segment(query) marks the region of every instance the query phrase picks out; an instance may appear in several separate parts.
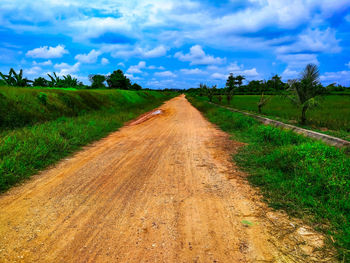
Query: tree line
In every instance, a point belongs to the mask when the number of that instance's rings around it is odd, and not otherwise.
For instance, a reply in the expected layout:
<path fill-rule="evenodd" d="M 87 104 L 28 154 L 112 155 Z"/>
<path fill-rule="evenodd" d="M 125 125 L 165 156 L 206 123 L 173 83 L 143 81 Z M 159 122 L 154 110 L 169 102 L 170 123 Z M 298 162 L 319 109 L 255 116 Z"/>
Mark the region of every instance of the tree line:
<path fill-rule="evenodd" d="M 307 120 L 306 113 L 310 108 L 317 107 L 320 103 L 319 96 L 329 93 L 331 91 L 346 91 L 350 89 L 339 85 L 332 84 L 325 87 L 320 83 L 320 72 L 318 66 L 313 64 L 308 64 L 300 74 L 300 78 L 291 80 L 286 83 L 282 81 L 280 76 L 274 75 L 269 81 L 261 80 L 256 80 L 250 81 L 247 85 L 243 85 L 244 76 L 239 75 L 235 77 L 232 73 L 227 77 L 225 88 L 219 89 L 218 90 L 217 85 L 211 86 L 211 87 L 205 84 L 200 84 L 198 88 L 194 89 L 189 89 L 188 92 L 196 95 L 208 97 L 209 102 L 213 102 L 214 96 L 220 104 L 226 96 L 227 104 L 230 104 L 234 95 L 243 94 L 259 94 L 260 98 L 257 104 L 258 112 L 261 113 L 264 106 L 268 103 L 271 98 L 272 97 L 267 95 L 278 95 L 289 98 L 292 103 L 300 109 L 300 116 L 301 124 L 305 124 Z"/>
<path fill-rule="evenodd" d="M 105 88 L 114 89 L 139 90 L 143 88 L 139 84 L 135 83 L 132 84 L 129 78 L 119 69 L 108 75 L 101 75 L 99 74 L 89 75 L 89 79 L 92 85 L 86 85 L 79 81 L 74 77 L 69 74 L 67 75 L 59 76 L 54 72 L 51 74 L 47 74 L 48 78 L 40 77 L 30 80 L 24 77 L 22 69 L 17 73 L 12 67 L 7 75 L 0 72 L 0 85 L 14 86 L 19 87 L 46 87 L 67 88 L 90 89 L 107 89 Z"/>

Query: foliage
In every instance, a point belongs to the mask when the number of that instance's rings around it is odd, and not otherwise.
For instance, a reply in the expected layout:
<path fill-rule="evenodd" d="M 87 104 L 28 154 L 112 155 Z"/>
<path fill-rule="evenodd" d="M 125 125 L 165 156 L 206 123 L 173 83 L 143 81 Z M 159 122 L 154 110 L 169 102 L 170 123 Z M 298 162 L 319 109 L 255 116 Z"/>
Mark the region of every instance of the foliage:
<path fill-rule="evenodd" d="M 260 114 L 262 113 L 262 109 L 267 103 L 271 98 L 272 97 L 268 97 L 264 96 L 264 92 L 263 91 L 260 97 L 260 99 L 258 103 L 258 113 Z"/>
<path fill-rule="evenodd" d="M 47 94 L 43 92 L 40 92 L 37 96 L 39 100 L 43 105 L 47 105 Z"/>
<path fill-rule="evenodd" d="M 131 89 L 134 90 L 141 90 L 142 88 L 139 84 L 135 83 L 133 85 L 132 83 Z"/>
<path fill-rule="evenodd" d="M 112 74 L 107 77 L 107 83 L 109 88 L 112 89 L 130 89 L 131 87 L 131 83 L 129 79 L 125 76 L 122 70 L 119 69 L 115 71 Z"/>
<path fill-rule="evenodd" d="M 35 79 L 34 78 L 33 85 L 34 86 L 41 87 L 45 87 L 49 86 L 49 82 L 44 78 L 43 77 L 39 77 Z"/>
<path fill-rule="evenodd" d="M 106 88 L 106 87 L 104 83 L 106 80 L 106 76 L 102 75 L 96 74 L 94 75 L 89 75 L 89 79 L 91 83 L 91 88 L 94 89 L 102 89 Z"/>
<path fill-rule="evenodd" d="M 8 75 L 4 75 L 4 74 L 0 72 L 0 76 L 5 83 L 9 86 L 13 86 L 22 87 L 28 86 L 33 82 L 27 79 L 28 78 L 23 78 L 23 71 L 21 68 L 19 73 L 16 73 L 14 69 L 12 68 L 11 68 Z"/>
<path fill-rule="evenodd" d="M 299 107 L 301 108 L 301 124 L 306 124 L 306 113 L 309 108 L 315 107 L 319 104 L 315 97 L 322 94 L 324 90 L 319 80 L 320 75 L 319 70 L 317 66 L 313 64 L 308 64 L 304 70 L 301 74 L 300 80 L 293 80 L 289 82 L 290 89 L 293 93 L 293 96 L 289 96 L 292 101 Z"/>
<path fill-rule="evenodd" d="M 283 209 L 293 216 L 301 217 L 316 228 L 333 237 L 339 252 L 339 258 L 346 262 L 350 262 L 350 195 L 349 191 L 350 185 L 350 158 L 344 151 L 300 135 L 278 128 L 261 124 L 250 117 L 215 106 L 198 97 L 189 98 L 193 105 L 203 112 L 206 117 L 225 131 L 230 133 L 236 138 L 249 144 L 242 148 L 234 157 L 237 164 L 243 169 L 250 173 L 248 180 L 253 184 L 259 187 L 271 206 L 277 209 Z"/>

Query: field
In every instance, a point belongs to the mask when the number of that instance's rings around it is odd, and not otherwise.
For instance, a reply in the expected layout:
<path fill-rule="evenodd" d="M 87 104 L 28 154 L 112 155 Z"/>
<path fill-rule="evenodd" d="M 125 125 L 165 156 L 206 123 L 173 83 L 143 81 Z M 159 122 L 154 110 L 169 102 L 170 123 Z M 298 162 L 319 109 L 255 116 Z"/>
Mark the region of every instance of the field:
<path fill-rule="evenodd" d="M 348 140 L 350 140 L 350 96 L 346 95 L 327 95 L 320 98 L 320 104 L 318 107 L 311 109 L 307 112 L 307 118 L 308 122 L 305 128 L 309 128 L 316 130 Z M 288 98 L 279 96 L 273 96 L 272 94 L 271 98 L 263 108 L 262 110 L 262 114 L 274 119 L 280 120 L 297 126 L 300 119 L 300 110 L 294 106 Z M 222 101 L 220 103 L 217 96 L 214 97 L 213 102 L 224 105 L 225 105 L 238 109 L 257 113 L 258 111 L 257 103 L 258 103 L 261 95 L 234 95 L 229 105 L 227 103 L 226 97 L 222 95 Z"/>
<path fill-rule="evenodd" d="M 3 191 L 49 165 L 54 163 L 83 146 L 106 135 L 122 126 L 126 122 L 158 106 L 164 101 L 175 95 L 168 93 L 145 91 L 103 90 L 84 90 L 78 91 L 46 89 L 16 88 L 0 87 L 0 94 L 0 191 Z"/>
<path fill-rule="evenodd" d="M 222 129 L 232 135 L 235 140 L 249 143 L 233 157 L 242 170 L 249 171 L 248 181 L 260 188 L 272 208 L 283 209 L 293 216 L 297 216 L 310 223 L 317 229 L 329 235 L 329 244 L 334 242 L 339 251 L 339 257 L 346 262 L 350 262 L 350 192 L 350 157 L 343 151 L 294 133 L 277 128 L 263 125 L 251 118 L 238 113 L 234 113 L 230 111 L 208 103 L 205 99 L 198 97 L 189 97 L 191 103 L 201 111 L 212 122 L 216 124 Z M 240 101 L 251 99 L 251 106 L 255 97 L 245 96 Z M 238 95 L 235 99 L 238 106 Z M 247 107 L 244 109 L 253 109 Z"/>

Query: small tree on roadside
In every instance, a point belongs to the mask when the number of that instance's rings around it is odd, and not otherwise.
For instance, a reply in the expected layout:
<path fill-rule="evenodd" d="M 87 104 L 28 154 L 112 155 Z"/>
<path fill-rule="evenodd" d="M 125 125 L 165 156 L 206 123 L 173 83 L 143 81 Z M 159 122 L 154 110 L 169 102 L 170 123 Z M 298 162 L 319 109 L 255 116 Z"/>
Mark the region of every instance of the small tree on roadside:
<path fill-rule="evenodd" d="M 226 96 L 227 102 L 229 105 L 233 97 L 233 91 L 228 89 L 226 89 Z"/>
<path fill-rule="evenodd" d="M 231 72 L 230 74 L 226 81 L 226 88 L 231 91 L 232 91 L 236 88 L 237 82 L 236 76 L 235 78 Z"/>
<path fill-rule="evenodd" d="M 271 98 L 271 96 L 266 97 L 265 95 L 264 97 L 264 93 L 267 89 L 268 83 L 265 81 L 263 81 L 261 90 L 261 94 L 258 104 L 257 102 L 258 108 L 258 113 L 260 114 L 262 113 L 262 109 L 267 103 Z"/>
<path fill-rule="evenodd" d="M 89 79 L 91 83 L 91 88 L 94 89 L 102 89 L 106 88 L 105 84 L 103 83 L 106 81 L 106 77 L 103 75 L 96 74 L 94 75 L 89 75 Z"/>
<path fill-rule="evenodd" d="M 301 108 L 301 124 L 305 124 L 307 119 L 306 118 L 306 114 L 307 110 L 318 105 L 318 101 L 316 99 L 317 96 L 322 94 L 324 90 L 323 86 L 321 85 L 319 80 L 320 74 L 317 65 L 312 64 L 308 64 L 305 68 L 301 73 L 301 76 L 299 80 L 293 80 L 289 81 L 288 86 L 289 84 L 289 90 L 293 93 L 289 97 L 295 105 Z"/>
<path fill-rule="evenodd" d="M 215 95 L 217 86 L 215 85 L 214 84 L 211 88 L 207 88 L 207 95 L 209 99 L 210 102 L 212 102 L 214 95 Z"/>

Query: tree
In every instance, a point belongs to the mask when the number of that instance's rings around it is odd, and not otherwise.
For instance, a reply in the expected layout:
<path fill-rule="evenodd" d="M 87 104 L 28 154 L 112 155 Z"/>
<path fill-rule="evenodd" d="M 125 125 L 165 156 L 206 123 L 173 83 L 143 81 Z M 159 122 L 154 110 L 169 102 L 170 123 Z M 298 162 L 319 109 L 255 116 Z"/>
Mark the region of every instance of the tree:
<path fill-rule="evenodd" d="M 24 70 L 20 69 L 20 72 L 17 74 L 13 68 L 11 68 L 8 75 L 4 75 L 4 74 L 0 72 L 0 76 L 5 83 L 10 86 L 15 86 L 22 87 L 29 86 L 33 81 L 26 79 L 28 78 L 23 78 L 23 71 Z"/>
<path fill-rule="evenodd" d="M 126 77 L 122 71 L 122 70 L 119 69 L 115 71 L 112 74 L 107 77 L 107 83 L 109 88 L 114 89 L 129 89 L 131 88 L 131 84 L 130 80 Z"/>
<path fill-rule="evenodd" d="M 231 91 L 233 91 L 236 87 L 237 82 L 236 80 L 236 76 L 235 78 L 231 72 L 226 82 L 226 88 Z"/>
<path fill-rule="evenodd" d="M 226 96 L 227 102 L 229 105 L 231 101 L 233 96 L 233 91 L 228 89 L 226 89 Z"/>
<path fill-rule="evenodd" d="M 241 75 L 239 75 L 234 79 L 236 79 L 236 83 L 238 86 L 238 90 L 241 91 L 241 87 L 243 83 L 243 80 L 245 80 L 245 77 Z"/>
<path fill-rule="evenodd" d="M 293 92 L 293 95 L 289 97 L 295 104 L 301 108 L 301 124 L 306 124 L 306 113 L 308 109 L 316 106 L 319 104 L 315 98 L 323 93 L 324 89 L 320 83 L 319 79 L 320 75 L 319 70 L 317 66 L 313 64 L 308 64 L 305 68 L 301 73 L 301 78 L 298 80 L 293 80 L 289 81 L 289 86 L 290 86 L 289 90 Z"/>
<path fill-rule="evenodd" d="M 214 96 L 216 91 L 217 86 L 215 85 L 214 84 L 211 88 L 207 88 L 207 94 L 210 102 L 212 102 Z"/>
<path fill-rule="evenodd" d="M 142 88 L 139 84 L 135 83 L 130 87 L 134 90 L 141 90 Z"/>
<path fill-rule="evenodd" d="M 33 84 L 33 86 L 44 87 L 46 87 L 50 84 L 48 82 L 45 78 L 41 77 L 37 77 L 39 78 L 34 79 Z"/>
<path fill-rule="evenodd" d="M 106 81 L 106 77 L 103 75 L 96 74 L 94 75 L 89 75 L 89 79 L 91 82 L 91 88 L 94 89 L 102 89 L 106 88 L 105 84 L 103 83 Z"/>
<path fill-rule="evenodd" d="M 271 98 L 272 97 L 268 97 L 264 96 L 264 92 L 267 90 L 268 86 L 268 82 L 266 82 L 265 79 L 262 83 L 261 88 L 261 94 L 260 99 L 258 103 L 258 111 L 260 115 L 262 113 L 262 109 L 267 103 Z"/>

